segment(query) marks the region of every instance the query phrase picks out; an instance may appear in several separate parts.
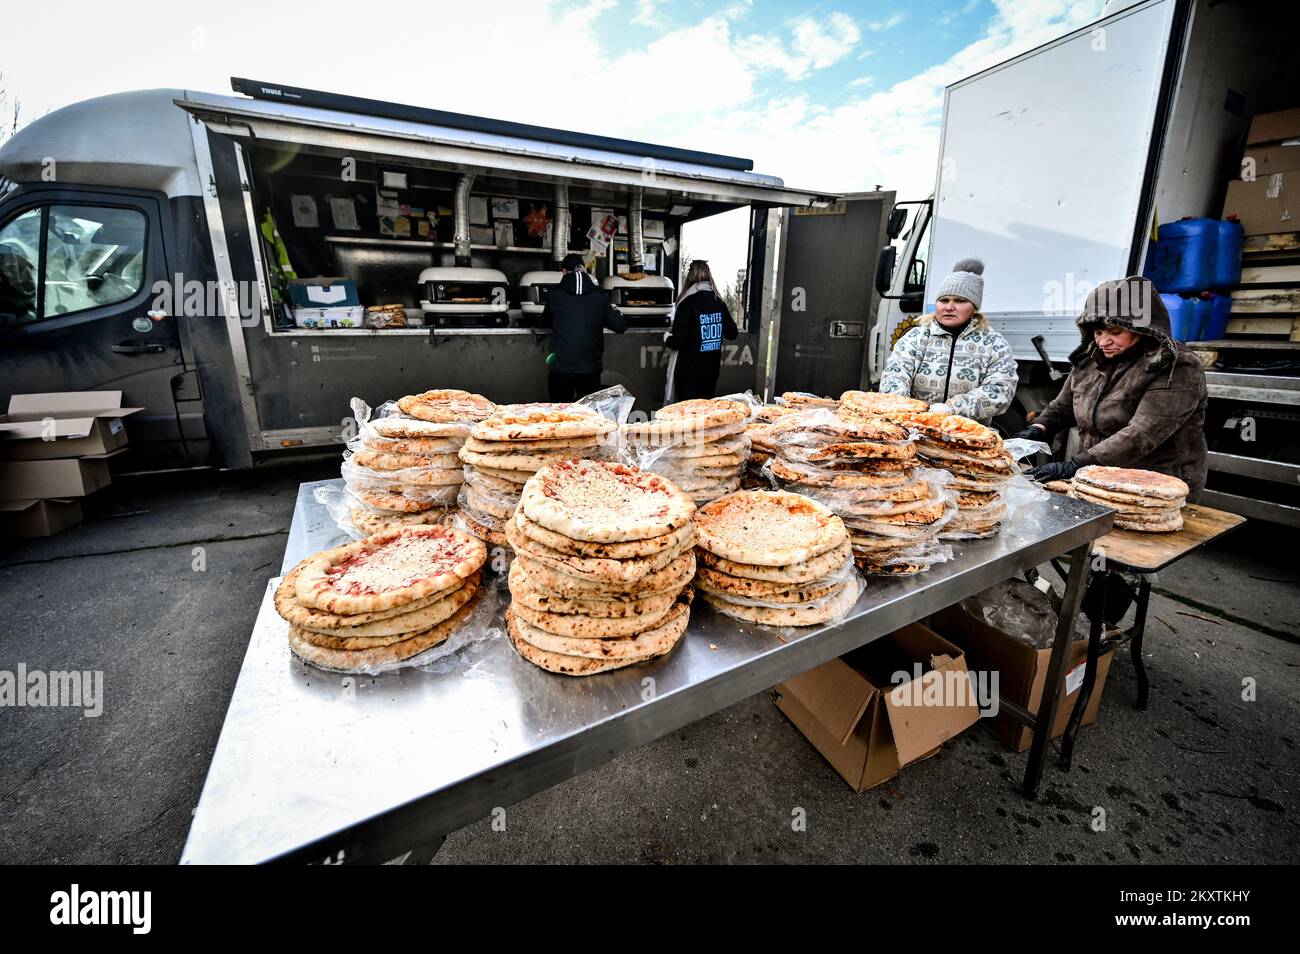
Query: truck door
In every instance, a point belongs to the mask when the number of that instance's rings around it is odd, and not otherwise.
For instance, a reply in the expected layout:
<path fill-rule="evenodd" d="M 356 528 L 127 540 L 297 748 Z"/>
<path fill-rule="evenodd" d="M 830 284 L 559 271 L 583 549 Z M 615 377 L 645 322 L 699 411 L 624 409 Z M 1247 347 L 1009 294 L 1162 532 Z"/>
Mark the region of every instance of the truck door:
<path fill-rule="evenodd" d="M 879 250 L 888 240 L 884 228 L 895 197 L 891 191 L 851 195 L 825 209 L 787 209 L 776 348 L 775 392 L 803 391 L 832 396 L 862 386 L 867 380 L 867 342 L 878 304 L 874 281 Z"/>
<path fill-rule="evenodd" d="M 172 381 L 184 370 L 175 318 L 154 307 L 155 283 L 168 277 L 161 198 L 151 193 L 60 187 L 16 190 L 0 207 L 0 372 L 6 404 L 9 394 L 72 390 L 122 390 L 124 404 L 146 408 L 130 420 L 131 446 L 136 460 L 163 467 L 181 452 Z"/>

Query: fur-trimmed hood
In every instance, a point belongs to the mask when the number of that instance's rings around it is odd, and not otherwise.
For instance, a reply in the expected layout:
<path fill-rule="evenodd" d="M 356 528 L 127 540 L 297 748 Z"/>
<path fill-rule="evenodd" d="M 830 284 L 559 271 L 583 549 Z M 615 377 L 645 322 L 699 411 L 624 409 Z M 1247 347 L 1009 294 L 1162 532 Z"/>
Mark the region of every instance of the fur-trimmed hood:
<path fill-rule="evenodd" d="M 1101 324 L 1126 329 L 1157 343 L 1144 360 L 1153 371 L 1173 366 L 1178 356 L 1178 345 L 1172 337 L 1169 313 L 1151 281 L 1138 276 L 1130 276 L 1122 279 L 1103 282 L 1089 294 L 1076 321 L 1081 337 L 1080 345 L 1069 357 L 1071 364 L 1077 366 L 1094 357 L 1097 351 L 1093 336 L 1094 329 Z"/>

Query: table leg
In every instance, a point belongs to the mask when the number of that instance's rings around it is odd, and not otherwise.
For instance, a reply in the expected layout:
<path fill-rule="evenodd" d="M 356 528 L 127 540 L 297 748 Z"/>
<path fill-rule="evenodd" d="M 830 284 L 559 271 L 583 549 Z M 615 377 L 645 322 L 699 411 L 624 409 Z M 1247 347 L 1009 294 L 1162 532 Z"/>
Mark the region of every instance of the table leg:
<path fill-rule="evenodd" d="M 1095 684 L 1103 626 L 1103 614 L 1098 614 L 1096 618 L 1091 620 L 1084 678 L 1080 691 L 1061 741 L 1059 767 L 1066 772 L 1070 771 L 1075 737 L 1080 727 Z"/>
<path fill-rule="evenodd" d="M 1131 656 L 1138 682 L 1136 709 L 1143 710 L 1147 709 L 1149 689 L 1149 680 L 1142 657 L 1142 646 L 1150 593 L 1150 582 L 1145 574 L 1140 577 L 1139 591 L 1135 615 L 1135 620 L 1131 633 Z"/>
<path fill-rule="evenodd" d="M 1042 699 L 1034 720 L 1033 738 L 1022 789 L 1025 798 L 1035 798 L 1041 779 L 1043 763 L 1061 695 L 1065 664 L 1089 571 L 1091 543 L 1079 546 L 1070 553 L 1071 562 L 1046 675 Z"/>

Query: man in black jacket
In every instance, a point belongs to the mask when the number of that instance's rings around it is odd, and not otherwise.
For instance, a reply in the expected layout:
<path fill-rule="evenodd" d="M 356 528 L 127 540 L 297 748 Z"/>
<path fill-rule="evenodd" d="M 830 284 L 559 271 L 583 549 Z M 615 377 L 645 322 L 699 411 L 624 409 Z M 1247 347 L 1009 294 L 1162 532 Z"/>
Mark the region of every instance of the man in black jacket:
<path fill-rule="evenodd" d="M 561 263 L 564 273 L 559 286 L 550 292 L 542 317 L 542 324 L 551 328 L 551 350 L 547 357 L 549 399 L 554 402 L 569 402 L 600 389 L 604 347 L 603 328 L 622 334 L 627 327 L 624 316 L 584 270 L 580 256 L 570 252 Z"/>

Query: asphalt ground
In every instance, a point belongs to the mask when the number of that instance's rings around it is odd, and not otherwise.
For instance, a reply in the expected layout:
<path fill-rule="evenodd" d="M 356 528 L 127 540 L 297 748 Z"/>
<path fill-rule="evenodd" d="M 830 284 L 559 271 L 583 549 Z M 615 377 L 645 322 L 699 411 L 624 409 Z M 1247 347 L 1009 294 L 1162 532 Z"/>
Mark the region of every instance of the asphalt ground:
<path fill-rule="evenodd" d="M 1136 681 L 1125 650 L 1111 667 L 1097 724 L 1080 732 L 1072 773 L 1047 764 L 1040 798 L 1028 802 L 1017 791 L 1026 761 L 978 724 L 876 789 L 856 794 L 791 725 L 766 691 L 590 771 L 447 837 L 434 863 L 621 862 L 726 862 L 1293 863 L 1300 859 L 1300 583 L 1289 530 L 1252 523 L 1158 575 L 1144 645 L 1153 686 L 1149 710 L 1134 709 Z M 266 580 L 278 572 L 299 481 L 333 476 L 337 465 L 312 465 L 239 474 L 174 475 L 118 482 L 102 493 L 89 520 L 52 538 L 0 545 L 0 587 L 6 610 L 0 629 L 0 671 L 103 671 L 103 714 L 88 718 L 80 708 L 0 707 L 0 861 L 12 863 L 172 863 L 178 859 L 240 666 Z"/>

